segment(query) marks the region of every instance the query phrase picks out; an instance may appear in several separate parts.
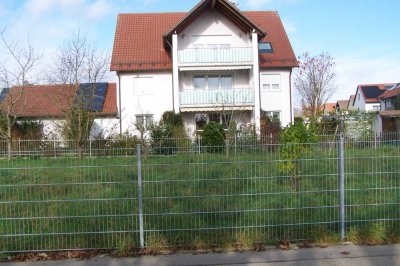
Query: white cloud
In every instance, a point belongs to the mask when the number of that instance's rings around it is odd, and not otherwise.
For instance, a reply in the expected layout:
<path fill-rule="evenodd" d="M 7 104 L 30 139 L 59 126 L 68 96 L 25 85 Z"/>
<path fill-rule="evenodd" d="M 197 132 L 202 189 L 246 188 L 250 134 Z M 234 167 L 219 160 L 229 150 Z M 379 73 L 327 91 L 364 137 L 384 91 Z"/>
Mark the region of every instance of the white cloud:
<path fill-rule="evenodd" d="M 252 9 L 259 8 L 266 5 L 271 3 L 273 1 L 271 0 L 244 0 L 240 1 L 237 1 L 245 6 Z"/>
<path fill-rule="evenodd" d="M 348 57 L 344 58 L 336 58 L 337 81 L 338 89 L 332 100 L 347 99 L 350 95 L 355 93 L 356 87 L 358 84 L 379 83 L 385 83 L 400 82 L 400 66 L 398 63 L 400 58 L 386 57 Z"/>

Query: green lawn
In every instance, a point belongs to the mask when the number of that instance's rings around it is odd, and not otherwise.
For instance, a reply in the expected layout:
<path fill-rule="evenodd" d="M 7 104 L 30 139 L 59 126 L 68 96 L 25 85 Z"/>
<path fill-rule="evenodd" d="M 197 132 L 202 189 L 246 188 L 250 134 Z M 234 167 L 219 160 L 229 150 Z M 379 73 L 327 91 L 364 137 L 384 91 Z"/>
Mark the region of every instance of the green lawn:
<path fill-rule="evenodd" d="M 301 174 L 295 190 L 290 182 L 290 176 L 282 176 L 277 166 L 282 159 L 278 150 L 264 150 L 230 151 L 230 155 L 187 152 L 167 156 L 142 155 L 144 229 L 146 245 L 151 246 L 159 244 L 184 247 L 248 245 L 254 242 L 271 243 L 286 239 L 290 240 L 333 241 L 339 239 L 338 170 L 336 147 L 317 145 L 313 152 L 304 155 L 301 161 Z M 11 251 L 89 248 L 119 248 L 131 245 L 137 246 L 139 242 L 137 168 L 136 157 L 115 157 L 87 158 L 80 160 L 76 158 L 18 158 L 10 162 L 6 160 L 0 160 L 0 251 Z M 376 150 L 369 148 L 347 147 L 345 156 L 347 236 L 357 242 L 372 238 L 384 241 L 394 241 L 400 237 L 400 150 L 398 146 L 384 146 Z"/>

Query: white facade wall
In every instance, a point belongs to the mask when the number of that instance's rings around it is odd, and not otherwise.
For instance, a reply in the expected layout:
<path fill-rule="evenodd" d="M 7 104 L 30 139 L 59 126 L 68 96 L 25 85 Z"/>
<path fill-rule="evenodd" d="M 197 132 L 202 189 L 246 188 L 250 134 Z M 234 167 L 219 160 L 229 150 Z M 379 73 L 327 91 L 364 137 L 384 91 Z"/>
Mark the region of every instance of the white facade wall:
<path fill-rule="evenodd" d="M 119 119 L 117 118 L 97 118 L 95 119 L 94 120 L 93 125 L 91 129 L 90 136 L 92 138 L 102 137 L 107 138 L 119 134 Z"/>
<path fill-rule="evenodd" d="M 136 115 L 140 114 L 153 115 L 154 121 L 159 121 L 164 111 L 173 111 L 172 73 L 171 72 L 153 73 L 120 73 L 121 103 L 122 108 L 120 109 L 118 95 L 117 96 L 118 107 L 121 111 L 122 125 L 122 132 L 128 131 L 130 133 L 137 133 L 134 125 L 136 122 Z"/>
<path fill-rule="evenodd" d="M 63 121 L 64 120 L 58 119 L 46 119 L 44 120 L 38 120 L 38 122 L 41 122 L 43 126 L 43 134 L 45 138 L 52 139 L 62 139 L 61 129 Z"/>
<path fill-rule="evenodd" d="M 277 111 L 281 112 L 281 123 L 283 127 L 291 123 L 292 118 L 291 115 L 292 115 L 290 101 L 291 97 L 290 84 L 290 70 L 260 70 L 260 83 L 261 107 L 262 111 L 271 111 L 275 112 Z M 279 90 L 268 90 L 264 89 L 263 84 L 272 84 L 276 82 L 276 77 L 279 77 L 280 86 Z"/>
<path fill-rule="evenodd" d="M 357 92 L 354 104 L 354 110 L 358 110 L 363 112 L 376 111 L 378 110 L 374 110 L 374 107 L 380 108 L 380 104 L 379 102 L 375 103 L 367 103 L 366 104 L 365 99 L 361 91 L 362 90 L 357 90 Z"/>

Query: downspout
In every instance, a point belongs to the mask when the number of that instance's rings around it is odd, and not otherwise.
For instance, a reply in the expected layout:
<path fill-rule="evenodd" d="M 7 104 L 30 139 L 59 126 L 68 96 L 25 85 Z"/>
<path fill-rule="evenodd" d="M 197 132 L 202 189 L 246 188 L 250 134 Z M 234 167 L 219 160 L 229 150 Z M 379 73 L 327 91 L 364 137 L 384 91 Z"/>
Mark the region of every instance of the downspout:
<path fill-rule="evenodd" d="M 293 118 L 294 120 L 293 114 L 293 110 L 292 93 L 292 69 L 290 69 L 289 80 L 290 97 L 290 122 L 293 123 Z"/>
<path fill-rule="evenodd" d="M 119 106 L 119 122 L 120 132 L 120 136 L 122 136 L 122 113 L 121 96 L 121 81 L 119 72 L 117 72 L 118 82 L 118 94 L 119 98 L 118 96 Z"/>

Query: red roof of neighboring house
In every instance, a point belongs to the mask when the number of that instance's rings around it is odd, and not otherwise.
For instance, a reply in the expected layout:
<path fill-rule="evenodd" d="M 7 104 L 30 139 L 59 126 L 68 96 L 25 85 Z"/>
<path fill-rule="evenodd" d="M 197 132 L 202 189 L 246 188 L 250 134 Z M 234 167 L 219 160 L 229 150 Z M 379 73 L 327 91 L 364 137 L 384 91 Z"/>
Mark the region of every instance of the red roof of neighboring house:
<path fill-rule="evenodd" d="M 343 110 L 347 109 L 348 105 L 348 100 L 338 100 L 336 106 L 340 108 L 342 110 Z"/>
<path fill-rule="evenodd" d="M 378 99 L 382 99 L 383 100 L 388 99 L 394 97 L 398 95 L 400 95 L 400 83 L 398 84 L 393 88 L 384 92 L 382 95 L 378 97 Z"/>
<path fill-rule="evenodd" d="M 188 13 L 181 12 L 179 13 L 147 13 L 119 14 L 118 17 L 113 49 L 111 67 L 111 71 L 135 71 L 158 70 L 172 70 L 172 62 L 171 53 L 165 49 L 163 35 L 185 18 Z M 298 66 L 298 62 L 293 50 L 278 13 L 274 11 L 254 11 L 242 13 L 267 33 L 262 42 L 270 42 L 273 49 L 273 53 L 265 54 L 260 54 L 260 68 L 290 68 Z"/>
<path fill-rule="evenodd" d="M 104 102 L 103 107 L 101 114 L 104 115 L 110 115 L 114 116 L 118 114 L 117 103 L 116 88 L 116 84 L 114 83 L 109 83 L 108 86 Z"/>
<path fill-rule="evenodd" d="M 363 85 L 358 85 L 356 93 L 357 95 L 358 90 L 361 89 L 361 91 L 365 100 L 366 103 L 375 103 L 379 102 L 378 97 L 382 95 L 386 90 L 386 87 L 390 84 L 361 84 Z M 355 97 L 354 100 L 355 102 Z M 354 106 L 354 101 L 353 104 Z"/>
<path fill-rule="evenodd" d="M 12 106 L 11 114 L 21 118 L 56 118 L 63 117 L 70 107 L 76 96 L 77 90 L 76 86 L 72 85 L 29 85 L 22 87 L 13 87 L 7 95 L 1 105 L 3 109 L 7 110 L 8 106 Z M 102 112 L 95 113 L 99 116 L 109 116 L 117 114 L 116 99 L 116 83 L 110 83 L 109 82 Z M 11 104 L 12 101 L 15 104 Z"/>
<path fill-rule="evenodd" d="M 336 103 L 326 103 L 324 106 L 324 111 L 327 113 L 334 113 L 336 108 Z"/>

